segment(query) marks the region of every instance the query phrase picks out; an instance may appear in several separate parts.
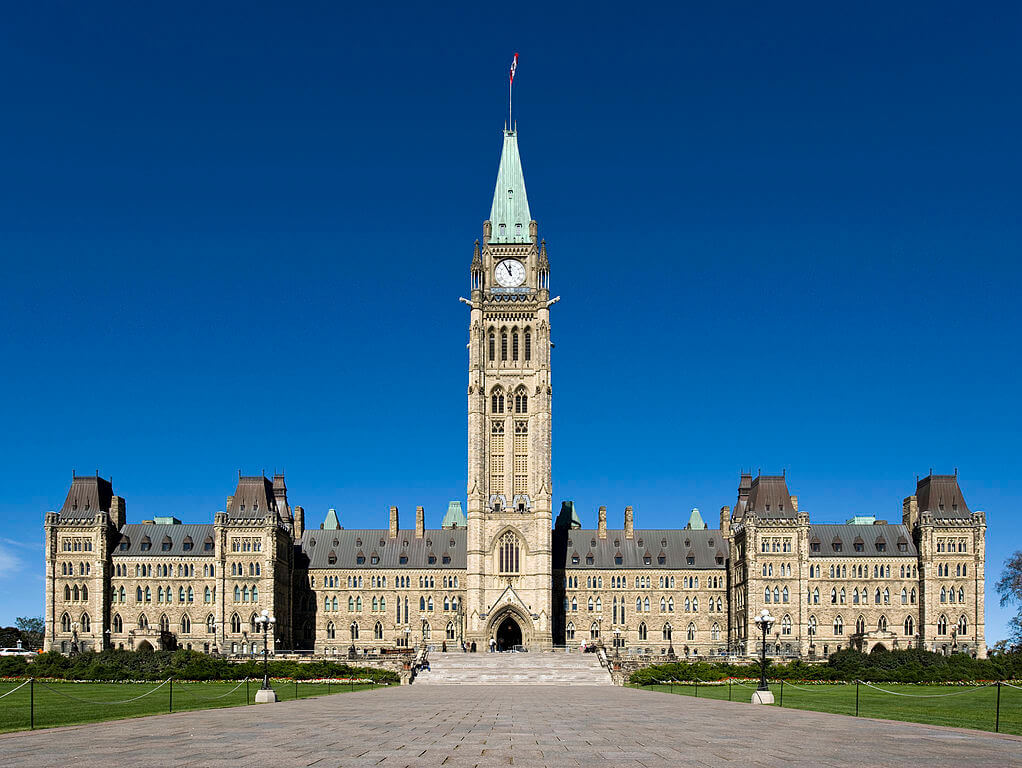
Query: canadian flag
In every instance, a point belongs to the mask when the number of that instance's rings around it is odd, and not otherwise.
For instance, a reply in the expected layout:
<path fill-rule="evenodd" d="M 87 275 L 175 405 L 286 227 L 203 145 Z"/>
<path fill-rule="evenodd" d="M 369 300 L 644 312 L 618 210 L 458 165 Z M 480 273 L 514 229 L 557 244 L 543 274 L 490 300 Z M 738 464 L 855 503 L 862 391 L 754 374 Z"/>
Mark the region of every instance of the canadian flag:
<path fill-rule="evenodd" d="M 510 69 L 510 82 L 513 83 L 513 81 L 517 67 L 518 57 L 518 53 L 516 52 L 513 59 Z"/>

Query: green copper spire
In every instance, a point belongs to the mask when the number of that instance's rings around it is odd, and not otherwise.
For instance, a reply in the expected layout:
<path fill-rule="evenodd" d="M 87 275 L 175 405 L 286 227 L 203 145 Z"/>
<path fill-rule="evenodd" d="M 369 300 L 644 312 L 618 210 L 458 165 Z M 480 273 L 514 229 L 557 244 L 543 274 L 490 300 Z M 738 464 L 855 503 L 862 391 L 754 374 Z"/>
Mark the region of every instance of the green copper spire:
<path fill-rule="evenodd" d="M 462 509 L 460 500 L 454 500 L 449 502 L 448 509 L 444 516 L 441 524 L 441 528 L 465 528 L 467 525 L 467 519 Z"/>
<path fill-rule="evenodd" d="M 691 530 L 706 530 L 707 527 L 701 516 L 700 511 L 696 508 L 692 508 L 689 520 L 686 526 L 686 529 Z"/>
<path fill-rule="evenodd" d="M 339 518 L 335 509 L 329 509 L 326 517 L 324 523 L 321 528 L 325 530 L 339 530 L 340 528 Z"/>
<path fill-rule="evenodd" d="M 492 227 L 490 243 L 531 243 L 529 224 L 531 220 L 517 140 L 517 132 L 505 129 L 503 146 L 490 216 Z"/>

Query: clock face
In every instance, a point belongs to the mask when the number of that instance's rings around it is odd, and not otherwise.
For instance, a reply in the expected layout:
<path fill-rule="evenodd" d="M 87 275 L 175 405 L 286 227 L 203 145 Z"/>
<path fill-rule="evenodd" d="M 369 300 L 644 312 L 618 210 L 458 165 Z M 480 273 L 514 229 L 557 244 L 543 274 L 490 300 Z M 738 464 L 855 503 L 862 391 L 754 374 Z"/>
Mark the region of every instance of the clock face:
<path fill-rule="evenodd" d="M 496 264 L 495 276 L 496 282 L 503 287 L 517 287 L 524 283 L 526 274 L 524 265 L 519 261 L 512 259 L 506 259 Z"/>

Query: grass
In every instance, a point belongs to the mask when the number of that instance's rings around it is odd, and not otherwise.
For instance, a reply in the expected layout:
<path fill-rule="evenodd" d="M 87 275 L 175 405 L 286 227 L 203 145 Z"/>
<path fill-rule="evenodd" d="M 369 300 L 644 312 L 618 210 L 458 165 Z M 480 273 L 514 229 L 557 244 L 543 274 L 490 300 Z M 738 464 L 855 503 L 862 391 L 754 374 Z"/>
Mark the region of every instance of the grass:
<path fill-rule="evenodd" d="M 881 692 L 864 684 L 858 686 L 858 716 L 994 731 L 998 687 L 976 687 L 881 683 L 876 687 L 902 695 Z M 856 685 L 799 685 L 771 683 L 770 688 L 774 695 L 774 706 L 851 715 L 856 715 Z M 747 688 L 734 682 L 733 686 L 686 683 L 634 687 L 702 698 L 749 703 L 754 686 Z M 1022 735 L 1022 691 L 1001 685 L 999 732 Z"/>
<path fill-rule="evenodd" d="M 87 683 L 36 681 L 33 686 L 26 686 L 0 700 L 0 733 L 31 728 L 30 706 L 34 697 L 34 728 L 39 728 L 88 723 L 180 711 L 240 706 L 252 703 L 262 679 L 245 682 L 176 682 L 158 687 L 160 683 Z M 279 699 L 289 700 L 375 688 L 372 684 L 351 684 L 316 682 L 290 681 L 270 681 Z M 17 688 L 22 682 L 0 681 L 0 696 Z"/>

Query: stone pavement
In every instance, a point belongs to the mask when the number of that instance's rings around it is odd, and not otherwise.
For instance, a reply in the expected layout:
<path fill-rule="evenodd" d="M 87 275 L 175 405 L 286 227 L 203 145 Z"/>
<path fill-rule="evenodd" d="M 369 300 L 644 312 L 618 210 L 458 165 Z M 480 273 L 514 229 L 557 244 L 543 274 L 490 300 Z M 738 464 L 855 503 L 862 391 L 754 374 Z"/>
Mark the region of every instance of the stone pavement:
<path fill-rule="evenodd" d="M 9 768 L 24 766 L 200 766 L 321 767 L 390 766 L 599 766 L 860 766 L 937 767 L 942 766 L 1022 766 L 1022 738 L 928 726 L 707 700 L 631 689 L 542 686 L 404 686 L 273 704 L 175 714 L 40 731 L 0 735 L 0 765 Z"/>

